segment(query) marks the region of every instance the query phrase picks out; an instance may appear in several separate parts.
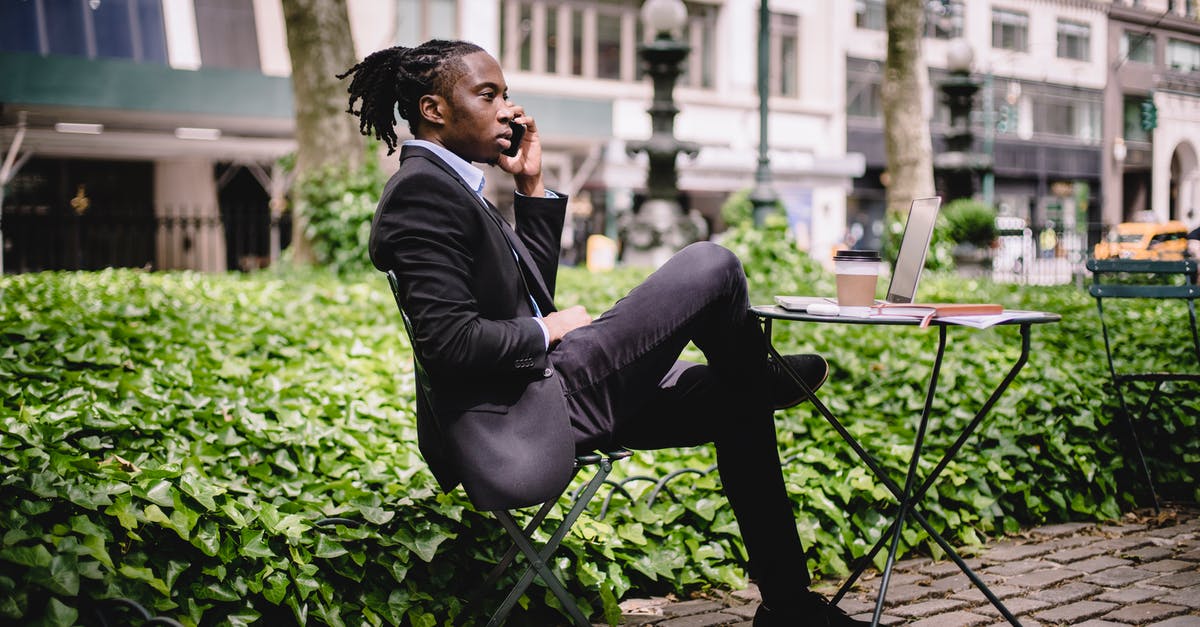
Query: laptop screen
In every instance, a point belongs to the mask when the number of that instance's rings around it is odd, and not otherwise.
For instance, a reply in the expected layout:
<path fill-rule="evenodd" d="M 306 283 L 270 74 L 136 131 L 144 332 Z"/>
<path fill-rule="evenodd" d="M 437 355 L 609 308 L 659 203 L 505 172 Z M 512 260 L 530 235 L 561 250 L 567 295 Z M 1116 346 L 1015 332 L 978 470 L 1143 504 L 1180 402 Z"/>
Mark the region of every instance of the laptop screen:
<path fill-rule="evenodd" d="M 888 291 L 886 301 L 892 303 L 907 303 L 914 302 L 918 283 L 923 270 L 941 200 L 940 197 L 914 199 L 911 205 Z"/>

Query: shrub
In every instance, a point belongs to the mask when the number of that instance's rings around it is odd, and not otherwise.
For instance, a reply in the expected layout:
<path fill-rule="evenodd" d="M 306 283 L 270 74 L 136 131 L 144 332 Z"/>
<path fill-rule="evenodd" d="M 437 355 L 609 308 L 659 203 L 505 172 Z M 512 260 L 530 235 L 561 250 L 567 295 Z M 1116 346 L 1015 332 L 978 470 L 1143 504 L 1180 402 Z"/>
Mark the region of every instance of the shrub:
<path fill-rule="evenodd" d="M 0 619 L 17 624 L 86 622 L 98 601 L 125 596 L 189 625 L 267 623 L 457 625 L 468 591 L 505 547 L 497 524 L 470 509 L 461 491 L 439 495 L 416 449 L 411 358 L 383 277 L 306 272 L 209 275 L 118 271 L 8 276 L 0 279 L 0 515 Z M 970 544 L 1038 522 L 1114 517 L 1132 502 L 1126 462 L 1108 424 L 1113 414 L 1092 299 L 1074 288 L 1020 288 L 934 277 L 921 284 L 930 299 L 980 300 L 1060 312 L 1064 322 L 1034 328 L 1031 360 L 980 431 L 940 480 L 921 511 L 956 544 Z M 568 536 L 556 565 L 592 616 L 612 616 L 622 595 L 743 586 L 744 549 L 714 473 L 685 475 L 648 508 L 645 481 L 626 484 L 637 504 L 615 491 L 607 518 L 592 508 Z M 904 472 L 936 330 L 777 323 L 774 341 L 784 351 L 821 351 L 834 367 L 822 397 L 896 478 Z M 838 576 L 884 531 L 890 497 L 825 422 L 805 404 L 778 415 L 781 455 L 814 572 Z M 1016 357 L 1015 329 L 952 330 L 928 445 L 943 448 Z M 1200 398 L 1172 388 L 1172 402 L 1152 420 L 1158 436 L 1145 438 L 1160 486 L 1167 497 L 1199 497 L 1190 469 L 1200 457 Z M 757 303 L 790 284 L 805 292 L 829 289 L 829 276 L 771 241 L 747 263 Z M 1184 318 L 1160 306 L 1133 306 L 1116 316 L 1133 326 L 1116 340 L 1135 359 L 1179 359 L 1184 346 L 1144 327 L 1170 329 Z M 559 279 L 560 304 L 583 304 L 597 314 L 640 280 L 644 271 L 623 269 L 599 276 L 564 268 Z M 618 466 L 614 478 L 708 469 L 716 461 L 711 446 L 640 453 Z M 551 625 L 556 603 L 538 581 L 510 624 Z M 905 532 L 902 550 L 938 553 L 921 531 Z M 362 525 L 319 523 L 349 519 Z"/>
<path fill-rule="evenodd" d="M 941 214 L 945 219 L 947 228 L 946 236 L 956 244 L 967 244 L 982 248 L 988 248 L 997 237 L 996 221 L 996 211 L 991 207 L 981 202 L 968 198 L 961 198 L 950 202 L 942 209 Z"/>
<path fill-rule="evenodd" d="M 351 170 L 344 166 L 328 166 L 304 178 L 295 191 L 296 210 L 310 218 L 306 231 L 312 242 L 317 263 L 341 274 L 355 274 L 371 268 L 368 249 L 371 222 L 385 180 L 373 145 L 362 169 Z"/>

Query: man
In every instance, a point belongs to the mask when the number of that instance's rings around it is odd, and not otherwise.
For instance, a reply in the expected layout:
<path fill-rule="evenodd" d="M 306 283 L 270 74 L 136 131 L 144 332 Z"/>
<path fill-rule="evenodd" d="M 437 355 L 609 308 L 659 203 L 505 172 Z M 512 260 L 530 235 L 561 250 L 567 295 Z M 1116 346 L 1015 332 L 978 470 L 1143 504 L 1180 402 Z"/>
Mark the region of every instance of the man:
<path fill-rule="evenodd" d="M 544 189 L 537 122 L 523 108 L 508 101 L 504 75 L 495 59 L 472 43 L 434 40 L 413 48 L 398 47 L 374 53 L 351 69 L 350 112 L 360 117 L 360 128 L 395 148 L 394 109 L 406 120 L 415 139 L 404 142 L 399 170 L 386 185 L 372 224 L 370 252 L 375 267 L 398 274 L 401 306 L 411 323 L 415 353 L 428 381 L 418 392 L 418 423 L 421 451 L 444 490 L 462 483 L 473 503 L 482 510 L 528 506 L 557 496 L 568 482 L 575 451 L 607 447 L 660 448 L 715 443 L 723 486 L 737 518 L 763 598 L 754 625 L 861 625 L 807 590 L 809 575 L 779 463 L 772 410 L 801 402 L 805 394 L 765 357 L 765 342 L 759 322 L 750 314 L 745 275 L 737 258 L 710 242 L 695 244 L 677 254 L 610 310 L 594 320 L 581 306 L 557 311 L 552 301 L 566 198 Z M 470 163 L 494 164 L 516 182 L 514 230 L 481 195 L 484 174 Z M 813 390 L 823 382 L 829 367 L 818 355 L 795 355 L 787 358 Z M 677 358 L 690 341 L 707 355 L 708 364 L 684 363 Z M 512 144 L 512 121 L 527 128 L 515 157 L 502 154 Z"/>

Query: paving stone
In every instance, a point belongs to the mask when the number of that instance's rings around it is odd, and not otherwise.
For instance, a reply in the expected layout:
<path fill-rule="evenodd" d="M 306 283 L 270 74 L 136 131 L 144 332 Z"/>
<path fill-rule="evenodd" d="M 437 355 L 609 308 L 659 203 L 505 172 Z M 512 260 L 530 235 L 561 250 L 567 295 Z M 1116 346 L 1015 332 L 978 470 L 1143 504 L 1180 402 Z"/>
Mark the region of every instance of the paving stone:
<path fill-rule="evenodd" d="M 1168 590 L 1157 588 L 1133 586 L 1128 588 L 1110 589 L 1095 597 L 1097 600 L 1114 602 L 1124 605 L 1136 603 L 1158 598 L 1167 594 Z"/>
<path fill-rule="evenodd" d="M 1159 598 L 1162 602 L 1190 607 L 1194 610 L 1200 610 L 1200 585 L 1182 589 L 1174 591 Z"/>
<path fill-rule="evenodd" d="M 1103 548 L 1107 551 L 1124 551 L 1133 549 L 1144 546 L 1150 545 L 1151 541 L 1147 538 L 1135 536 L 1128 536 L 1125 537 L 1112 538 L 1095 543 L 1096 545 Z"/>
<path fill-rule="evenodd" d="M 1042 623 L 1027 617 L 1018 617 L 1022 627 L 1042 627 Z M 1010 623 L 1006 621 L 995 623 L 987 627 L 1011 627 Z"/>
<path fill-rule="evenodd" d="M 1044 545 L 1036 544 L 1026 544 L 1004 543 L 988 549 L 988 556 L 989 560 L 997 562 L 1009 562 L 1043 555 L 1049 552 L 1049 548 Z"/>
<path fill-rule="evenodd" d="M 661 620 L 662 616 L 644 615 L 622 615 L 620 626 L 629 627 L 638 627 L 650 624 L 656 621 Z M 598 624 L 594 624 L 593 627 L 608 627 L 606 622 Z"/>
<path fill-rule="evenodd" d="M 1103 555 L 1107 552 L 1104 548 L 1091 544 L 1065 550 L 1055 551 L 1045 556 L 1046 559 L 1062 564 L 1074 562 L 1097 556 Z"/>
<path fill-rule="evenodd" d="M 1008 577 L 1023 574 L 1037 570 L 1041 570 L 1053 568 L 1055 564 L 1051 562 L 1033 559 L 1009 562 L 988 567 L 984 571 L 985 573 Z"/>
<path fill-rule="evenodd" d="M 1080 577 L 1082 573 L 1067 568 L 1058 568 L 1031 572 L 1004 580 L 1006 584 L 1027 588 L 1045 588 L 1060 582 Z"/>
<path fill-rule="evenodd" d="M 1146 531 L 1146 535 L 1153 537 L 1164 538 L 1174 538 L 1183 534 L 1189 533 L 1192 531 L 1189 527 L 1182 525 L 1172 525 Z"/>
<path fill-rule="evenodd" d="M 1167 575 L 1154 579 L 1151 583 L 1155 585 L 1163 586 L 1173 588 L 1189 588 L 1195 586 L 1200 585 L 1200 571 L 1192 570 L 1193 571 L 1180 572 Z"/>
<path fill-rule="evenodd" d="M 1101 591 L 1100 587 L 1082 582 L 1074 581 L 1057 587 L 1031 592 L 1029 596 L 1045 601 L 1054 606 L 1069 603 L 1093 596 Z"/>
<path fill-rule="evenodd" d="M 901 617 L 885 613 L 880 616 L 879 624 L 888 627 L 895 625 L 900 625 L 905 623 L 906 619 Z M 873 616 L 873 612 L 867 612 L 869 613 L 858 614 L 851 617 L 857 620 L 870 622 Z"/>
<path fill-rule="evenodd" d="M 898 615 L 917 618 L 930 616 L 958 609 L 966 605 L 964 601 L 949 599 L 936 599 L 918 603 L 905 605 L 900 607 L 889 607 L 888 612 Z"/>
<path fill-rule="evenodd" d="M 904 571 L 913 570 L 917 570 L 933 562 L 932 559 L 927 557 L 919 557 L 917 558 L 908 558 L 895 563 L 894 569 Z"/>
<path fill-rule="evenodd" d="M 1181 560 L 1171 559 L 1165 559 L 1139 565 L 1139 567 L 1146 570 L 1154 572 L 1169 573 L 1176 572 L 1195 567 L 1193 563 Z"/>
<path fill-rule="evenodd" d="M 1196 548 L 1184 552 L 1174 556 L 1178 559 L 1196 562 L 1200 561 L 1200 548 Z"/>
<path fill-rule="evenodd" d="M 886 597 L 886 601 L 889 606 L 900 604 L 907 603 L 928 597 L 939 591 L 937 591 L 925 586 L 909 585 L 903 585 L 899 586 L 889 586 Z"/>
<path fill-rule="evenodd" d="M 1147 562 L 1171 557 L 1174 552 L 1171 547 L 1161 546 L 1147 545 L 1132 550 L 1120 552 L 1120 556 L 1136 560 L 1142 562 Z"/>
<path fill-rule="evenodd" d="M 969 578 L 964 574 L 960 574 L 953 576 L 940 578 L 930 583 L 928 587 L 943 593 L 949 593 L 964 590 L 973 587 L 973 585 Z"/>
<path fill-rule="evenodd" d="M 894 570 L 889 583 L 889 587 L 896 585 L 917 584 L 928 583 L 932 579 L 928 576 L 918 572 L 897 572 Z"/>
<path fill-rule="evenodd" d="M 1031 598 L 1026 598 L 1019 597 L 1010 599 L 1002 599 L 1002 603 L 1010 613 L 1019 618 L 1026 615 L 1030 615 L 1034 612 L 1040 610 L 1045 609 L 1050 607 L 1049 603 Z M 976 613 L 987 615 L 994 618 L 1001 616 L 999 610 L 989 602 L 985 604 L 970 610 Z"/>
<path fill-rule="evenodd" d="M 1148 525 L 1142 524 L 1110 524 L 1096 527 L 1096 531 L 1102 534 L 1117 536 L 1127 535 L 1133 533 L 1146 530 Z"/>
<path fill-rule="evenodd" d="M 1122 559 L 1105 555 L 1099 555 L 1094 557 L 1076 562 L 1070 563 L 1070 568 L 1084 573 L 1095 573 L 1112 568 L 1120 566 L 1128 566 L 1133 563 L 1128 560 Z"/>
<path fill-rule="evenodd" d="M 689 616 L 707 612 L 713 612 L 723 609 L 724 605 L 721 602 L 705 599 L 692 600 L 674 603 L 663 606 L 663 615 L 669 617 L 676 617 Z"/>
<path fill-rule="evenodd" d="M 1070 536 L 1093 528 L 1095 523 L 1077 522 L 1072 523 L 1064 523 L 1040 527 L 1031 531 L 1031 535 L 1038 536 L 1055 537 Z"/>
<path fill-rule="evenodd" d="M 951 560 L 947 560 L 928 565 L 920 570 L 924 573 L 934 577 L 938 577 L 961 572 L 957 564 Z M 978 569 L 981 565 L 980 559 L 975 558 L 964 560 L 968 567 L 974 570 Z"/>
<path fill-rule="evenodd" d="M 990 603 L 982 591 L 972 586 L 971 588 L 954 593 L 951 598 L 977 603 Z M 988 585 L 991 592 L 999 599 L 1004 600 L 1018 594 L 1024 594 L 1026 590 L 1005 584 L 998 585 Z"/>
<path fill-rule="evenodd" d="M 1200 616 L 1190 615 L 1192 616 L 1179 616 L 1151 624 L 1147 627 L 1200 627 Z"/>
<path fill-rule="evenodd" d="M 1142 624 L 1148 622 L 1162 620 L 1186 612 L 1186 607 L 1161 603 L 1140 603 L 1123 607 L 1106 614 L 1104 618 L 1112 620 Z"/>
<path fill-rule="evenodd" d="M 1078 624 L 1074 627 L 1131 627 L 1125 623 L 1121 623 L 1098 619 L 1091 619 Z"/>
<path fill-rule="evenodd" d="M 1034 616 L 1048 622 L 1073 624 L 1091 618 L 1097 617 L 1117 608 L 1118 604 L 1087 600 L 1083 600 L 1038 613 Z"/>
<path fill-rule="evenodd" d="M 989 622 L 987 617 L 965 611 L 956 611 L 948 613 L 933 616 L 908 623 L 909 627 L 971 627 Z"/>
<path fill-rule="evenodd" d="M 717 611 L 717 613 L 712 613 L 698 614 L 673 618 L 662 622 L 656 623 L 656 627 L 712 627 L 722 625 L 726 625 L 736 622 L 742 622 L 739 617 Z"/>
<path fill-rule="evenodd" d="M 756 584 L 750 584 L 747 588 L 732 592 L 731 595 L 740 600 L 747 602 L 752 602 L 757 603 L 761 602 L 761 594 Z"/>
<path fill-rule="evenodd" d="M 1087 582 L 1112 587 L 1123 586 L 1154 577 L 1157 574 L 1151 572 L 1132 567 L 1122 566 L 1089 575 L 1083 579 Z"/>
<path fill-rule="evenodd" d="M 738 606 L 730 607 L 722 611 L 741 618 L 752 619 L 757 611 L 759 604 L 750 604 Z"/>

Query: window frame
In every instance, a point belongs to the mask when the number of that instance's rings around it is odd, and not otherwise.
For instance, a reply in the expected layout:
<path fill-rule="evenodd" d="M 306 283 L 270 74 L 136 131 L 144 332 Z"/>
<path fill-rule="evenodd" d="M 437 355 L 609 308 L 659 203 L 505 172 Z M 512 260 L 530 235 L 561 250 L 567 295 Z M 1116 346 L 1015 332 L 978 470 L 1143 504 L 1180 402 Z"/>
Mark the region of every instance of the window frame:
<path fill-rule="evenodd" d="M 992 48 L 1007 50 L 1018 52 L 1029 52 L 1029 12 L 992 6 Z M 1013 45 L 1005 45 L 1006 34 L 1011 29 Z"/>
<path fill-rule="evenodd" d="M 1056 23 L 1056 53 L 1058 58 L 1076 60 L 1085 62 L 1090 61 L 1091 33 L 1091 27 L 1090 23 L 1067 19 L 1059 18 Z M 1073 47 L 1078 47 L 1077 54 L 1071 54 Z"/>

